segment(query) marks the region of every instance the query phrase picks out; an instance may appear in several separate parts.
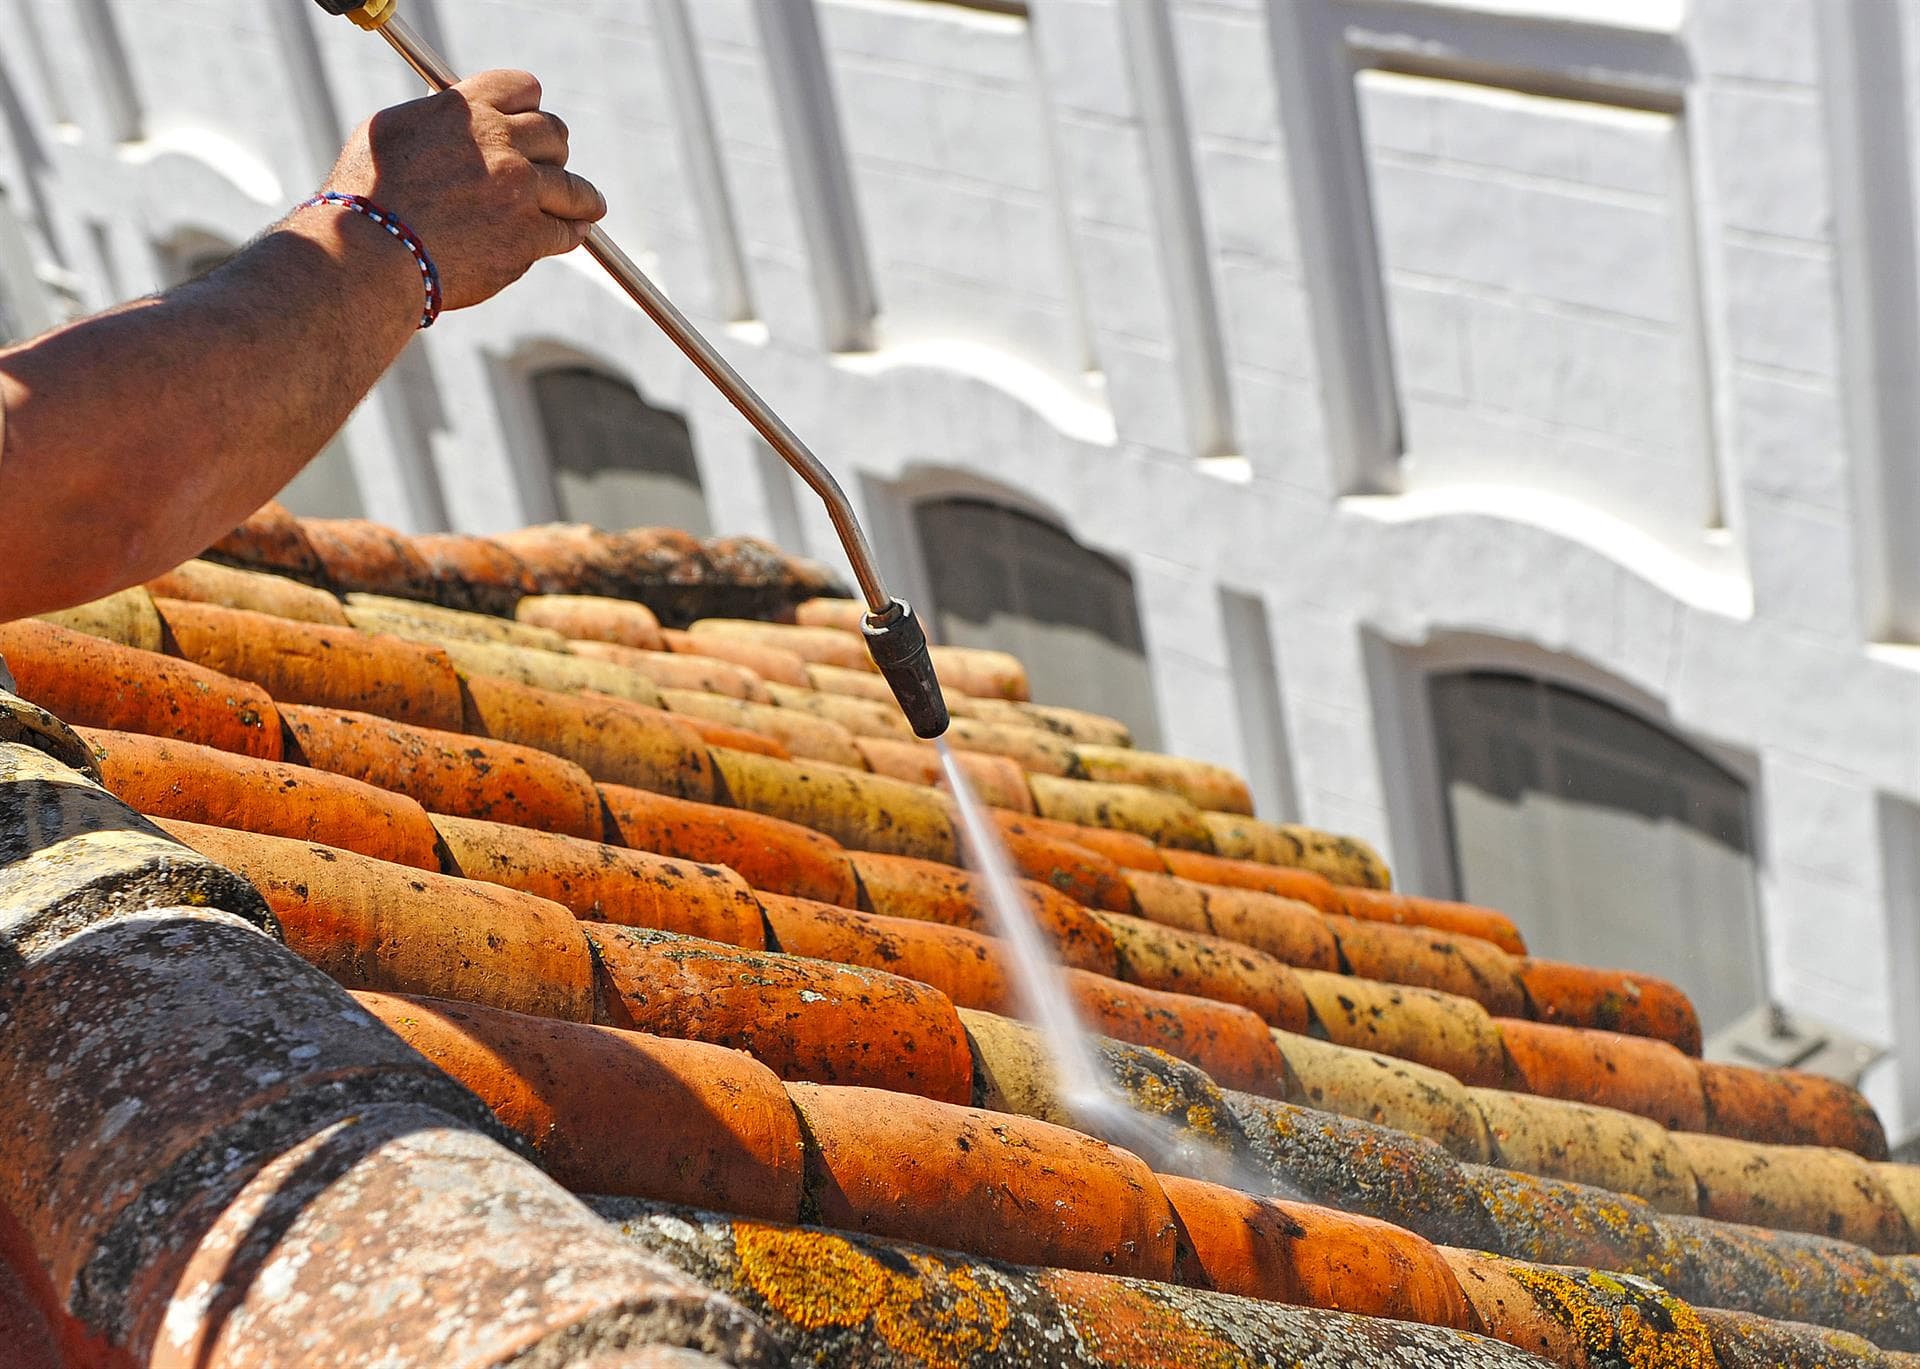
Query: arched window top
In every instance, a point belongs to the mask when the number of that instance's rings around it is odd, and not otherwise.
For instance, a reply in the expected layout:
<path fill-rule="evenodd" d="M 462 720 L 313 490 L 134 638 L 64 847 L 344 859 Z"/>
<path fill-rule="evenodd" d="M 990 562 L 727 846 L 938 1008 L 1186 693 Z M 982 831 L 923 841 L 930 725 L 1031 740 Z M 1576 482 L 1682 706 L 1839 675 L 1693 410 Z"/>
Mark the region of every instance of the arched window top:
<path fill-rule="evenodd" d="M 712 530 L 687 423 L 677 413 L 651 405 L 630 383 L 589 366 L 565 363 L 540 370 L 531 376 L 531 387 L 552 470 L 558 507 L 563 518 L 605 527 L 672 526 L 704 537 Z"/>
<path fill-rule="evenodd" d="M 1054 523 L 988 499 L 968 496 L 927 500 L 916 506 L 915 515 L 939 639 L 950 644 L 988 646 L 1012 651 L 1025 661 L 1036 698 L 1100 711 L 1127 722 L 1143 745 L 1151 745 L 1158 734 L 1157 714 L 1131 575 L 1121 563 L 1082 545 Z"/>

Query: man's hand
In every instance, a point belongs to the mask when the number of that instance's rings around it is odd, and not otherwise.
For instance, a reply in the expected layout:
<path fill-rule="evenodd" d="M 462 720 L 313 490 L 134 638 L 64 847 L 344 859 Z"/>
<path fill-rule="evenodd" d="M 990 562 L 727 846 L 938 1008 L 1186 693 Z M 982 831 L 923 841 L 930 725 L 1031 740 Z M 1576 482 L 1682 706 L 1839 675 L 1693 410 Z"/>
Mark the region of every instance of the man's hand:
<path fill-rule="evenodd" d="M 564 169 L 569 155 L 568 128 L 557 116 L 540 110 L 541 86 L 530 73 L 497 69 L 478 74 L 441 93 L 382 111 L 354 131 L 325 188 L 365 196 L 400 217 L 413 229 L 440 271 L 445 309 L 456 309 L 483 302 L 522 276 L 536 260 L 573 250 L 607 209 L 603 196 L 589 181 Z"/>

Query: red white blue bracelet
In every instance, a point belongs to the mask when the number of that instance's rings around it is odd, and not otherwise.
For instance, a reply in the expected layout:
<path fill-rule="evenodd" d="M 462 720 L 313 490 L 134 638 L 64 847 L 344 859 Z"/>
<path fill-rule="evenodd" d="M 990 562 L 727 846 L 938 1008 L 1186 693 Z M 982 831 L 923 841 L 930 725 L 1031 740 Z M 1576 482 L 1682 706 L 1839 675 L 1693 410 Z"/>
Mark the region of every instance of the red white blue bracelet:
<path fill-rule="evenodd" d="M 397 240 L 413 257 L 422 277 L 425 293 L 425 301 L 419 324 L 420 329 L 429 328 L 441 313 L 442 295 L 438 270 L 416 234 L 399 218 L 363 196 L 333 191 L 324 191 L 303 202 L 298 209 L 335 205 L 367 218 Z"/>

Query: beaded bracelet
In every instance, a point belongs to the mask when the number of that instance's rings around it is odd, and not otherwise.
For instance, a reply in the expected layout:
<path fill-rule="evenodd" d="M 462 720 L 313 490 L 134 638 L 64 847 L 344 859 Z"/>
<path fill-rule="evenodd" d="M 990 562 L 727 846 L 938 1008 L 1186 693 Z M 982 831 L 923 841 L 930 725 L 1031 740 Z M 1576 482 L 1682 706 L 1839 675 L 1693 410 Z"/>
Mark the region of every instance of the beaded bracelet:
<path fill-rule="evenodd" d="M 420 271 L 425 291 L 425 302 L 418 328 L 423 329 L 431 326 L 442 310 L 442 294 L 438 270 L 417 236 L 401 219 L 362 196 L 334 191 L 324 191 L 298 205 L 299 210 L 333 204 L 367 218 L 394 238 L 409 251 Z"/>

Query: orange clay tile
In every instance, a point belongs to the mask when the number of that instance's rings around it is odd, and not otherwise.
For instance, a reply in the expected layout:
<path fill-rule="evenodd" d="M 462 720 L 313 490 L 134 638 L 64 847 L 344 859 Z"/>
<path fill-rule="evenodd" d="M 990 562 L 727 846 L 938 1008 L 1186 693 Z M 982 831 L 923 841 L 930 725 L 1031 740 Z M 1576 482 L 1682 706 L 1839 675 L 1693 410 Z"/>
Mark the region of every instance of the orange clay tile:
<path fill-rule="evenodd" d="M 1220 856 L 1312 870 L 1341 885 L 1386 889 L 1391 886 L 1390 874 L 1376 851 L 1365 841 L 1300 825 L 1271 823 L 1245 815 L 1211 812 L 1204 818 L 1213 840 L 1210 849 Z"/>
<path fill-rule="evenodd" d="M 407 539 L 396 531 L 365 519 L 339 519 L 301 518 L 300 524 L 323 567 L 330 586 L 341 593 L 357 590 L 410 599 L 431 600 L 435 587 L 434 574 Z"/>
<path fill-rule="evenodd" d="M 1452 1268 L 1473 1312 L 1476 1330 L 1569 1369 L 1718 1369 L 1707 1329 L 1693 1309 L 1649 1283 L 1628 1283 L 1614 1276 L 1526 1263 L 1474 1252 L 1443 1248 L 1441 1253 Z"/>
<path fill-rule="evenodd" d="M 1513 955 L 1525 955 L 1525 943 L 1516 926 L 1503 914 L 1474 905 L 1350 887 L 1340 887 L 1345 913 L 1356 918 L 1408 926 L 1421 926 L 1484 939 Z"/>
<path fill-rule="evenodd" d="M 775 739 L 795 758 L 825 762 L 864 771 L 865 762 L 855 745 L 853 735 L 837 723 L 804 712 L 701 692 L 667 689 L 662 691 L 662 704 L 676 716 L 701 718 L 760 733 Z"/>
<path fill-rule="evenodd" d="M 1673 1130 L 1700 1131 L 1705 1127 L 1705 1105 L 1697 1064 L 1667 1043 L 1616 1033 L 1501 1019 L 1497 1025 L 1513 1068 L 1513 1085 L 1527 1092 L 1614 1108 L 1649 1118 Z"/>
<path fill-rule="evenodd" d="M 1024 771 L 1017 764 L 1002 757 L 956 750 L 953 755 L 979 799 L 989 807 L 1030 814 L 1033 802 Z M 929 744 L 917 741 L 858 736 L 853 741 L 870 771 L 916 784 L 946 786 L 937 751 Z"/>
<path fill-rule="evenodd" d="M 1148 989 L 1084 971 L 1065 971 L 1071 993 L 1086 1023 L 1093 1031 L 1136 1045 L 1156 1048 L 1199 1067 L 1224 1087 L 1283 1098 L 1288 1091 L 1286 1064 L 1265 1021 L 1245 1007 Z"/>
<path fill-rule="evenodd" d="M 1695 1009 L 1684 993 L 1669 981 L 1635 972 L 1591 968 L 1530 957 L 1519 962 L 1519 973 L 1533 1011 L 1527 1014 L 1544 1022 L 1617 1031 L 1664 1040 L 1692 1057 L 1700 1055 L 1701 1029 Z"/>
<path fill-rule="evenodd" d="M 606 840 L 622 846 L 732 868 L 754 888 L 851 907 L 858 903 L 858 883 L 848 854 L 830 838 L 798 824 L 762 815 L 616 785 L 601 785 L 600 792 L 606 819 Z"/>
<path fill-rule="evenodd" d="M 1168 1280 L 1173 1271 L 1176 1242 L 1172 1212 L 1151 1171 L 1135 1156 L 1069 1130 L 1021 1118 L 872 1090 L 789 1084 L 807 1148 L 806 1211 L 826 1225 L 856 1232 L 901 1238 L 1007 1261 Z"/>
<path fill-rule="evenodd" d="M 689 634 L 696 642 L 714 638 L 726 638 L 775 647 L 799 656 L 806 661 L 871 672 L 876 670 L 860 636 L 835 629 L 797 626 L 738 619 L 705 619 L 691 624 Z"/>
<path fill-rule="evenodd" d="M 1668 1221 L 1689 1219 L 1664 1218 L 1641 1199 L 1584 1185 L 1468 1162 L 1457 1167 L 1458 1180 L 1496 1228 L 1484 1239 L 1446 1241 L 1474 1248 L 1502 1251 L 1512 1257 L 1548 1264 L 1569 1265 L 1628 1273 L 1664 1282 L 1676 1273 L 1676 1251 L 1665 1230 Z"/>
<path fill-rule="evenodd" d="M 1298 1091 L 1289 1101 L 1432 1140 L 1461 1159 L 1485 1163 L 1492 1154 L 1487 1125 L 1467 1088 L 1452 1076 L 1426 1066 L 1292 1033 L 1276 1032 L 1275 1041 L 1284 1056 Z"/>
<path fill-rule="evenodd" d="M 1472 937 L 1453 935 L 1427 928 L 1407 927 L 1343 917 L 1325 919 L 1340 944 L 1341 955 L 1351 973 L 1365 978 L 1427 987 L 1473 999 L 1498 1016 L 1523 1016 L 1528 1007 L 1513 958 L 1493 944 Z"/>
<path fill-rule="evenodd" d="M 313 842 L 420 869 L 440 870 L 432 821 L 417 802 L 374 786 L 307 767 L 242 756 L 191 743 L 120 732 L 79 729 L 98 758 L 104 787 L 143 814 Z"/>
<path fill-rule="evenodd" d="M 1791 1070 L 1766 1070 L 1725 1063 L 1702 1062 L 1697 1066 L 1707 1104 L 1704 1131 L 1773 1143 L 1830 1146 L 1854 1152 L 1870 1160 L 1884 1160 L 1889 1152 L 1883 1126 L 1868 1101 L 1856 1090 L 1837 1080 Z"/>
<path fill-rule="evenodd" d="M 329 593 L 281 576 L 237 569 L 202 560 L 192 560 L 147 583 L 146 589 L 156 597 L 207 603 L 267 613 L 282 617 L 342 627 L 350 625 L 339 600 Z"/>
<path fill-rule="evenodd" d="M 457 730 L 461 725 L 459 683 L 450 661 L 441 650 L 386 635 L 371 636 L 352 630 L 186 601 L 157 601 L 168 633 L 168 652 L 210 669 L 257 683 L 278 701 L 363 712 L 418 726 Z"/>
<path fill-rule="evenodd" d="M 637 927 L 652 928 L 758 949 L 766 944 L 759 904 L 743 879 L 730 869 L 504 824 L 447 816 L 432 818 L 449 856 L 448 873 L 516 889 L 559 903 L 577 916 Z"/>
<path fill-rule="evenodd" d="M 565 693 L 595 692 L 658 708 L 662 704 L 661 692 L 651 681 L 626 667 L 586 657 L 500 643 L 476 642 L 439 634 L 434 639 L 463 678 L 488 677 Z"/>
<path fill-rule="evenodd" d="M 817 691 L 810 688 L 770 683 L 765 687 L 771 700 L 783 708 L 805 713 L 838 724 L 855 737 L 873 737 L 907 741 L 913 740 L 914 735 L 897 703 L 890 701 L 885 703 Z"/>
<path fill-rule="evenodd" d="M 1163 1175 L 1158 1179 L 1181 1224 L 1182 1283 L 1249 1297 L 1464 1330 L 1470 1328 L 1470 1312 L 1455 1277 L 1434 1246 L 1417 1235 L 1378 1220 L 1305 1204 L 1257 1197 L 1210 1183 Z"/>
<path fill-rule="evenodd" d="M 776 1076 L 743 1053 L 698 1042 L 671 1040 L 590 1024 L 559 1022 L 434 998 L 361 993 L 359 1001 L 417 1050 L 480 1096 L 505 1124 L 526 1139 L 553 1178 L 574 1191 L 631 1195 L 723 1208 L 743 1215 L 792 1220 L 799 1215 L 802 1177 L 798 1127 Z"/>
<path fill-rule="evenodd" d="M 744 728 L 688 714 L 664 714 L 695 733 L 710 747 L 717 746 L 764 755 L 784 760 L 793 758 L 791 750 L 776 738 Z"/>
<path fill-rule="evenodd" d="M 571 639 L 603 641 L 646 650 L 662 650 L 666 644 L 656 616 L 645 605 L 625 600 L 586 595 L 533 595 L 519 601 L 514 611 L 519 621 L 554 630 Z"/>
<path fill-rule="evenodd" d="M 289 705 L 284 710 L 289 758 L 407 795 L 432 812 L 499 821 L 591 839 L 600 838 L 603 828 L 598 797 L 590 777 L 578 765 L 533 748 L 481 737 L 408 726 L 365 714 Z"/>
<path fill-rule="evenodd" d="M 1698 1211 L 1699 1199 L 1693 1172 L 1666 1129 L 1648 1119 L 1615 1110 L 1559 1099 L 1497 1090 L 1475 1089 L 1471 1094 L 1492 1138 L 1496 1163 L 1508 1169 L 1585 1184 L 1639 1197 L 1663 1212 L 1689 1215 Z"/>
<path fill-rule="evenodd" d="M 950 681 L 958 692 L 978 698 L 1025 702 L 1031 697 L 1026 668 L 1018 658 L 1006 652 L 983 648 L 956 647 L 935 645 L 931 649 L 931 660 L 936 672 L 943 682 Z"/>
<path fill-rule="evenodd" d="M 586 640 L 572 643 L 572 655 L 618 664 L 645 677 L 660 687 L 717 694 L 727 697 L 764 703 L 770 701 L 765 685 L 752 670 L 723 660 L 635 648 L 623 645 Z"/>
<path fill-rule="evenodd" d="M 355 592 L 347 595 L 345 611 L 351 625 L 365 633 L 386 633 L 431 645 L 443 639 L 506 644 L 564 653 L 570 650 L 568 641 L 560 634 L 502 617 L 446 608 L 439 605 Z"/>
<path fill-rule="evenodd" d="M 1341 914 L 1348 911 L 1341 891 L 1323 876 L 1310 871 L 1175 849 L 1160 852 L 1167 871 L 1184 879 L 1211 886 L 1240 888 L 1297 900 L 1309 904 L 1321 912 Z"/>
<path fill-rule="evenodd" d="M 1492 1086 L 1504 1083 L 1507 1073 L 1500 1032 L 1482 1006 L 1471 1000 L 1418 987 L 1386 984 L 1366 979 L 1302 969 L 1295 972 L 1312 1007 L 1316 1025 L 1335 1043 L 1406 1059 L 1438 1069 L 1468 1084 Z"/>
<path fill-rule="evenodd" d="M 832 628 L 845 632 L 857 634 L 861 632 L 867 606 L 860 600 L 828 597 L 819 597 L 802 602 L 795 607 L 795 622 L 802 626 Z"/>
<path fill-rule="evenodd" d="M 949 814 L 951 801 L 932 790 L 864 772 L 856 773 L 802 760 L 787 761 L 715 747 L 711 753 L 722 784 L 721 798 L 730 805 L 809 826 L 852 848 L 951 863 L 958 857 L 957 837 Z"/>
<path fill-rule="evenodd" d="M 381 862 L 336 849 L 287 839 L 162 820 L 159 825 L 184 844 L 250 879 L 274 910 L 290 948 L 349 988 L 431 994 L 576 1021 L 592 1019 L 592 958 L 576 918 L 560 905 L 513 890 Z"/>
<path fill-rule="evenodd" d="M 861 907 L 892 917 L 948 924 L 989 935 L 1001 934 L 979 877 L 952 866 L 931 861 L 855 851 L 850 856 L 861 883 Z M 1112 974 L 1115 963 L 1113 934 L 1089 911 L 1046 886 L 1026 880 L 1022 885 L 1035 918 L 1063 965 Z"/>
<path fill-rule="evenodd" d="M 1168 926 L 1125 914 L 1093 913 L 1111 931 L 1117 954 L 1118 978 L 1130 983 L 1168 992 L 1188 994 L 1247 1007 L 1273 1026 L 1296 1031 L 1305 1030 L 1309 1020 L 1308 1004 L 1291 969 L 1278 959 L 1236 942 Z"/>
<path fill-rule="evenodd" d="M 1887 1364 L 1887 1356 L 1864 1337 L 1819 1326 L 1773 1320 L 1750 1313 L 1699 1307 L 1697 1313 L 1710 1335 L 1718 1369 L 1879 1369 Z"/>
<path fill-rule="evenodd" d="M 1699 1186 L 1701 1215 L 1731 1222 L 1820 1235 L 1852 1242 L 1881 1254 L 1901 1254 L 1913 1248 L 1916 1241 L 1899 1207 L 1866 1162 L 1847 1152 L 1822 1147 L 1780 1146 L 1676 1131 L 1672 1142 L 1693 1170 Z"/>
<path fill-rule="evenodd" d="M 1074 752 L 1087 779 L 1142 785 L 1181 795 L 1201 809 L 1251 815 L 1254 803 L 1246 781 L 1226 768 L 1199 761 L 1128 748 L 1081 745 Z"/>
<path fill-rule="evenodd" d="M 450 533 L 415 535 L 409 545 L 427 566 L 434 580 L 434 601 L 448 607 L 512 618 L 518 601 L 537 592 L 538 586 L 525 564 L 506 548 L 490 538 L 466 534 Z"/>
<path fill-rule="evenodd" d="M 1114 828 L 1147 838 L 1158 846 L 1208 850 L 1212 842 L 1199 810 L 1183 798 L 1141 786 L 1099 783 L 1034 774 L 1030 776 L 1037 811 L 1043 816 L 1090 826 Z"/>
<path fill-rule="evenodd" d="M 576 764 L 597 780 L 643 787 L 705 802 L 713 797 L 714 776 L 705 740 L 676 717 L 629 701 L 591 693 L 567 694 L 490 677 L 472 676 L 462 682 L 465 732 L 541 750 Z"/>
<path fill-rule="evenodd" d="M 1039 729 L 984 722 L 962 716 L 954 716 L 947 734 L 950 744 L 958 748 L 1005 757 L 1014 761 L 1031 773 L 1058 777 L 1080 774 L 1073 747 L 1056 736 Z"/>
<path fill-rule="evenodd" d="M 586 923 L 584 930 L 596 949 L 605 1022 L 615 1026 L 744 1050 L 786 1080 L 882 1088 L 960 1104 L 972 1102 L 972 1063 L 965 1032 L 951 1002 L 940 990 L 901 975 L 785 954 L 772 954 L 641 930 Z"/>
<path fill-rule="evenodd" d="M 1084 905 L 1119 912 L 1135 911 L 1133 893 L 1121 877 L 1121 867 L 1091 848 L 1038 829 L 1029 817 L 1002 812 L 994 814 L 1006 852 L 1015 870 L 1024 877 L 1044 884 Z M 966 849 L 963 836 L 963 852 L 969 864 L 978 864 L 973 854 Z"/>
<path fill-rule="evenodd" d="M 964 1007 L 1002 1013 L 1019 1011 L 1020 1006 L 1002 961 L 1002 946 L 995 939 L 957 927 L 868 913 L 807 900 L 762 893 L 758 899 L 771 932 L 770 945 L 789 954 L 891 972 L 934 987 Z"/>
<path fill-rule="evenodd" d="M 869 670 L 856 670 L 837 666 L 806 662 L 806 686 L 821 692 L 897 706 L 891 688 L 883 677 Z M 948 700 L 950 708 L 966 706 L 964 697 L 957 694 Z"/>
<path fill-rule="evenodd" d="M 976 700 L 978 715 L 991 720 L 1016 721 L 1052 732 L 1072 742 L 1108 746 L 1133 746 L 1133 738 L 1127 726 L 1116 719 L 1082 710 L 1052 705 L 989 699 Z"/>
<path fill-rule="evenodd" d="M 38 615 L 40 621 L 147 651 L 161 651 L 163 643 L 163 628 L 151 596 L 144 588 L 134 587 L 70 608 Z"/>
<path fill-rule="evenodd" d="M 51 711 L 67 723 L 174 738 L 263 759 L 281 759 L 283 750 L 279 713 L 265 691 L 256 685 L 196 665 L 31 620 L 0 624 L 0 651 L 17 683 L 20 696 Z"/>
<path fill-rule="evenodd" d="M 1105 827 L 1093 826 L 1037 815 L 1030 817 L 998 813 L 991 815 L 1003 831 L 1024 831 L 1068 841 L 1090 850 L 1119 867 L 1163 874 L 1168 869 L 1161 850 L 1150 839 L 1131 832 Z"/>
<path fill-rule="evenodd" d="M 233 562 L 287 576 L 308 584 L 322 584 L 325 580 L 325 571 L 299 519 L 277 501 L 269 501 L 212 546 L 205 555 L 216 562 Z"/>
<path fill-rule="evenodd" d="M 664 628 L 661 633 L 663 648 L 676 653 L 729 662 L 748 669 L 764 681 L 781 683 L 809 689 L 814 687 L 805 661 L 794 653 L 780 648 L 721 637 L 711 637 L 699 643 L 684 631 Z"/>
<path fill-rule="evenodd" d="M 1133 892 L 1138 914 L 1164 925 L 1221 937 L 1262 951 L 1290 965 L 1332 971 L 1341 969 L 1339 950 L 1328 920 L 1307 904 L 1254 891 L 1202 885 L 1172 876 L 1126 870 L 1124 879 Z"/>

